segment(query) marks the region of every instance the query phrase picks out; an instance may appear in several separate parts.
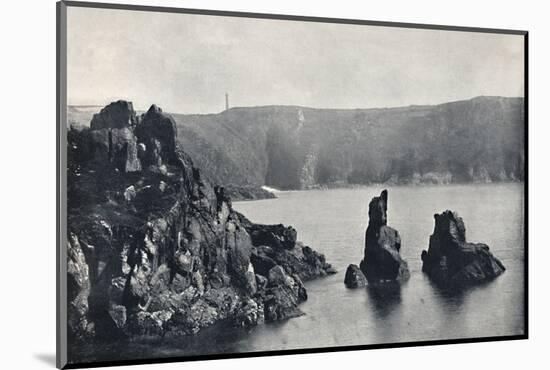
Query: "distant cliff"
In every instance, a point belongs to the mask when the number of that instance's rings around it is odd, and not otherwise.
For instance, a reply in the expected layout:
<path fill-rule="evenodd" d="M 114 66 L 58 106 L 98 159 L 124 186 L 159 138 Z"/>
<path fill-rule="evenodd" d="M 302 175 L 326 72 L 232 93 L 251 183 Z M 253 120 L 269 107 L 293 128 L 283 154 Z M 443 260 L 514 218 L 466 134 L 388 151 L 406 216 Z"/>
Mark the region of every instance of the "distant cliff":
<path fill-rule="evenodd" d="M 341 110 L 333 109 L 316 109 L 293 106 L 276 106 L 233 108 L 218 114 L 198 115 L 174 114 L 179 134 L 177 140 L 209 179 L 217 183 L 244 185 L 267 185 L 283 189 L 299 189 L 337 185 L 380 183 L 444 183 L 522 181 L 524 177 L 524 98 L 478 97 L 470 100 L 430 106 L 413 106 L 397 108 Z"/>

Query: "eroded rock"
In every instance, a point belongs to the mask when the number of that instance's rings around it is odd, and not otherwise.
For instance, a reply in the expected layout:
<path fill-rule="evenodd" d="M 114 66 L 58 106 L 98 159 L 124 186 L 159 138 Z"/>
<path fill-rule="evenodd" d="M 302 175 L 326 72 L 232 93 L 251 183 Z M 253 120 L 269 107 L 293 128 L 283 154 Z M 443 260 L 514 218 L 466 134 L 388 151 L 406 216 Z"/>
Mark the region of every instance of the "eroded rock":
<path fill-rule="evenodd" d="M 367 280 L 365 276 L 361 270 L 358 266 L 354 264 L 350 264 L 347 269 L 344 282 L 347 288 L 354 288 L 365 287 L 367 284 Z"/>
<path fill-rule="evenodd" d="M 401 244 L 401 239 L 397 230 L 387 226 L 387 209 L 388 195 L 387 190 L 383 190 L 379 197 L 374 197 L 369 204 L 369 222 L 365 236 L 365 242 L 364 257 L 360 264 L 360 268 L 365 275 L 368 281 L 373 283 L 391 281 L 402 281 L 407 280 L 410 276 L 408 269 L 407 262 L 401 258 L 400 252 Z"/>
<path fill-rule="evenodd" d="M 501 261 L 492 254 L 486 244 L 480 243 L 470 243 L 466 241 L 466 229 L 462 218 L 455 212 L 447 210 L 442 213 L 434 215 L 435 223 L 434 231 L 430 238 L 428 251 L 423 251 L 421 256 L 423 263 L 422 269 L 432 280 L 441 285 L 457 287 L 468 285 L 493 279 L 504 272 L 505 268 Z"/>

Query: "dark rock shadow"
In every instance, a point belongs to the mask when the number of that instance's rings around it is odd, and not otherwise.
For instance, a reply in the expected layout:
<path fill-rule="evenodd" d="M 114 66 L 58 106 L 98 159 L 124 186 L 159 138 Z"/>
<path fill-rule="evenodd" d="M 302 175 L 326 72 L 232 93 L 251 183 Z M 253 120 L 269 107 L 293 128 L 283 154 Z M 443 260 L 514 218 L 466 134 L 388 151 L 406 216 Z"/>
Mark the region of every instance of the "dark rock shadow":
<path fill-rule="evenodd" d="M 52 367 L 56 367 L 56 355 L 51 353 L 49 354 L 34 354 L 34 357 L 47 365 L 51 366 Z"/>
<path fill-rule="evenodd" d="M 380 318 L 385 318 L 391 314 L 402 302 L 401 289 L 401 284 L 396 282 L 386 282 L 388 283 L 372 284 L 367 285 L 367 292 L 369 299 L 368 303 L 372 306 L 376 315 Z"/>

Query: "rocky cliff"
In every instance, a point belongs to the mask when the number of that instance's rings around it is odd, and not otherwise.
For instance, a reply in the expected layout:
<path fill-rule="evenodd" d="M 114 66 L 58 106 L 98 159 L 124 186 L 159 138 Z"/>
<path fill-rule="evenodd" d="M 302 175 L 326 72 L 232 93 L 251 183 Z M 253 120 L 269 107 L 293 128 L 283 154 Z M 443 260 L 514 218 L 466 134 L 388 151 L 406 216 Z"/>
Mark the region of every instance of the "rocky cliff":
<path fill-rule="evenodd" d="M 267 185 L 280 189 L 306 189 L 311 187 L 338 186 L 379 183 L 397 184 L 435 184 L 481 182 L 522 181 L 524 177 L 524 98 L 478 97 L 473 99 L 437 105 L 374 109 L 320 109 L 292 106 L 272 106 L 233 108 L 218 114 L 193 115 L 173 114 L 179 133 L 178 140 L 206 177 L 216 183 L 255 186 Z M 85 108 L 71 107 L 68 120 L 73 124 L 87 124 Z"/>
<path fill-rule="evenodd" d="M 180 140 L 192 158 L 203 167 L 208 177 L 238 184 L 268 185 L 281 189 L 305 189 L 310 187 L 381 183 L 396 184 L 436 184 L 482 182 L 521 181 L 524 176 L 524 98 L 479 97 L 474 99 L 431 106 L 413 106 L 397 108 L 340 110 L 284 106 L 233 108 L 218 114 L 202 115 L 175 115 L 178 129 L 185 133 Z"/>
<path fill-rule="evenodd" d="M 130 102 L 120 101 L 110 104 L 94 115 L 88 127 L 68 130 L 68 277 L 69 343 L 97 338 L 110 340 L 143 335 L 182 335 L 196 333 L 202 328 L 223 320 L 246 326 L 300 315 L 299 303 L 308 298 L 302 281 L 334 272 L 322 255 L 296 241 L 296 230 L 280 225 L 256 225 L 233 210 L 231 200 L 224 188 L 211 185 L 178 144 L 177 125 L 173 118 L 154 105 L 145 114 L 137 115 Z"/>

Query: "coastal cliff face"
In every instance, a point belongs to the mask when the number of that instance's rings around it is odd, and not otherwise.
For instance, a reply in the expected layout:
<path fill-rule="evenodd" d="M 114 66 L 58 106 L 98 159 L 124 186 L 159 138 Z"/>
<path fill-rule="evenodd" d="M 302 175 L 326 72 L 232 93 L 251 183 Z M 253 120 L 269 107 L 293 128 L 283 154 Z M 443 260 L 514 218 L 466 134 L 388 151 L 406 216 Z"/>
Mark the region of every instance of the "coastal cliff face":
<path fill-rule="evenodd" d="M 339 110 L 284 106 L 233 108 L 218 114 L 200 115 L 174 115 L 179 130 L 185 133 L 179 139 L 195 162 L 204 168 L 207 176 L 227 183 L 265 185 L 281 189 L 305 189 L 315 187 L 346 186 L 357 184 L 441 184 L 479 182 L 522 181 L 524 177 L 523 137 L 524 133 L 524 98 L 479 97 L 474 99 L 431 106 L 412 106 L 399 108 Z"/>
<path fill-rule="evenodd" d="M 69 339 L 74 343 L 95 338 L 110 340 L 141 335 L 182 335 L 196 333 L 202 328 L 223 320 L 246 326 L 293 317 L 301 314 L 298 304 L 308 298 L 302 281 L 335 272 L 322 255 L 296 241 L 296 231 L 280 225 L 256 225 L 233 210 L 231 200 L 223 187 L 213 186 L 205 180 L 188 155 L 179 149 L 176 121 L 154 104 L 145 114 L 137 115 L 130 102 L 118 101 L 107 106 L 93 116 L 89 128 L 70 129 L 68 133 L 68 291 Z"/>
<path fill-rule="evenodd" d="M 442 184 L 478 182 L 522 181 L 524 177 L 524 98 L 478 97 L 473 99 L 430 106 L 417 106 L 377 109 L 319 109 L 291 106 L 273 106 L 233 108 L 217 114 L 193 115 L 173 114 L 179 133 L 177 139 L 207 179 L 217 184 L 256 187 L 267 185 L 280 189 L 302 189 L 360 184 Z M 87 125 L 85 108 L 69 107 L 69 123 Z"/>

